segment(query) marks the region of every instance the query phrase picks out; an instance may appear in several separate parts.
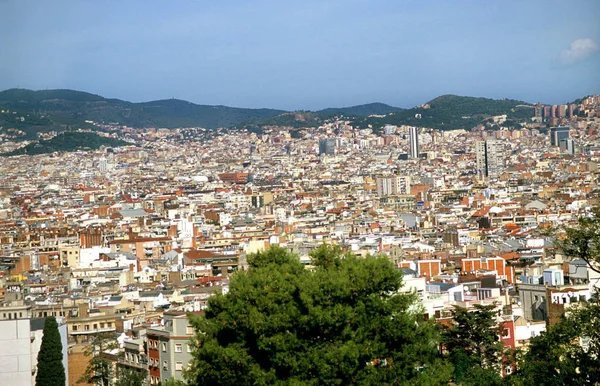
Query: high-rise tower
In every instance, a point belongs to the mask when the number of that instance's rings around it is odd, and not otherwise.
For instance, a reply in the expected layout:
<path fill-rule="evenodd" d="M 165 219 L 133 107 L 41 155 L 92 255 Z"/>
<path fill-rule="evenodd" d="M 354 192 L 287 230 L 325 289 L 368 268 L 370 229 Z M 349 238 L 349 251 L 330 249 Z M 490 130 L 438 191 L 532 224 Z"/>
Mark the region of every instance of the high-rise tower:
<path fill-rule="evenodd" d="M 410 158 L 419 158 L 419 151 L 418 128 L 416 127 L 410 127 L 409 133 L 410 141 L 410 145 L 409 154 Z"/>
<path fill-rule="evenodd" d="M 484 141 L 480 141 L 476 143 L 476 152 L 477 168 L 481 176 L 487 178 L 491 177 L 493 178 L 498 176 L 503 171 L 504 165 L 504 145 L 501 141 L 488 139 Z"/>

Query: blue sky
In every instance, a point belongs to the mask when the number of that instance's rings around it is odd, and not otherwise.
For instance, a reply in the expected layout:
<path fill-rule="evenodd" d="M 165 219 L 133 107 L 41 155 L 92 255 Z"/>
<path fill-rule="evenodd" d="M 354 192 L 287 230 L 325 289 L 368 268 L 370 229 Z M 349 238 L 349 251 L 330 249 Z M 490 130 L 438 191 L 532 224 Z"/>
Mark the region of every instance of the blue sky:
<path fill-rule="evenodd" d="M 0 89 L 18 87 L 35 89 L 70 88 L 133 101 L 143 101 L 174 97 L 201 104 L 220 104 L 245 107 L 268 107 L 286 109 L 316 109 L 334 106 L 346 106 L 378 101 L 402 107 L 411 107 L 443 94 L 451 94 L 520 99 L 531 102 L 560 103 L 600 91 L 600 0 L 508 0 L 504 1 L 480 0 L 338 0 L 120 1 L 52 1 L 0 0 Z"/>

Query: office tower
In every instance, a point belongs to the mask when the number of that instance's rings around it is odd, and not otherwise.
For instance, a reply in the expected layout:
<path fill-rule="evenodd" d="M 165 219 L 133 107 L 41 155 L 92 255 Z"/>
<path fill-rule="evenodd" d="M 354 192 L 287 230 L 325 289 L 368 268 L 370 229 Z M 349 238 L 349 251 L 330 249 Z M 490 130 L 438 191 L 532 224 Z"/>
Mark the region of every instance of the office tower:
<path fill-rule="evenodd" d="M 557 107 L 558 109 L 557 105 L 553 105 L 551 108 L 551 117 L 553 118 L 557 117 Z"/>
<path fill-rule="evenodd" d="M 319 155 L 334 155 L 335 153 L 335 138 L 323 138 L 319 140 Z"/>
<path fill-rule="evenodd" d="M 562 139 L 559 144 L 560 151 L 562 152 L 566 152 L 571 155 L 575 155 L 575 147 L 574 142 L 572 139 L 568 138 L 566 139 Z"/>
<path fill-rule="evenodd" d="M 569 138 L 569 132 L 570 128 L 568 127 L 554 127 L 550 129 L 550 138 L 551 146 L 560 146 L 561 139 L 562 140 L 570 139 Z"/>
<path fill-rule="evenodd" d="M 569 113 L 568 115 L 571 119 L 574 115 L 574 113 L 576 106 L 575 104 L 570 104 L 569 107 Z"/>
<path fill-rule="evenodd" d="M 416 127 L 410 127 L 409 133 L 410 139 L 410 143 L 409 154 L 410 158 L 418 158 L 419 156 L 419 150 L 418 132 L 418 128 Z"/>
<path fill-rule="evenodd" d="M 504 146 L 503 142 L 496 140 L 488 140 L 476 142 L 476 152 L 477 168 L 481 176 L 487 178 L 492 177 L 496 177 L 503 171 L 504 165 Z"/>
<path fill-rule="evenodd" d="M 108 162 L 106 158 L 102 157 L 99 161 L 99 170 L 100 172 L 104 172 L 108 170 Z"/>

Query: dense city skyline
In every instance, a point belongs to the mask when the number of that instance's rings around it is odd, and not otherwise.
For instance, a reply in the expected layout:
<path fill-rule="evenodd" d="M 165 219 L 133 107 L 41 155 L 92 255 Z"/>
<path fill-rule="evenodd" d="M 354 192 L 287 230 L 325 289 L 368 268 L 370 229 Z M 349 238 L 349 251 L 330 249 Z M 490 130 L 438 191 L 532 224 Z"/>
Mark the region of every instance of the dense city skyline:
<path fill-rule="evenodd" d="M 144 101 L 174 97 L 200 104 L 278 108 L 290 110 L 348 106 L 378 101 L 400 107 L 411 107 L 445 94 L 520 99 L 528 102 L 565 103 L 582 96 L 597 93 L 600 82 L 598 46 L 600 32 L 595 17 L 600 11 L 598 2 L 581 0 L 565 5 L 556 1 L 517 3 L 439 2 L 339 2 L 290 4 L 266 1 L 249 4 L 238 2 L 224 4 L 181 3 L 165 8 L 156 3 L 140 7 L 138 3 L 80 3 L 65 1 L 48 4 L 6 1 L 0 19 L 0 38 L 5 56 L 0 62 L 0 90 L 15 87 L 37 89 L 70 88 L 131 101 Z"/>

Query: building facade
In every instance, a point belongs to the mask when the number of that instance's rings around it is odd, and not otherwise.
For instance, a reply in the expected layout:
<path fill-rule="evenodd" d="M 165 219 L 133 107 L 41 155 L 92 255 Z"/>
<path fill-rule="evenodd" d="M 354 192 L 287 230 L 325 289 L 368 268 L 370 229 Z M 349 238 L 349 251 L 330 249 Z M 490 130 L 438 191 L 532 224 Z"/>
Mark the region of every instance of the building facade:
<path fill-rule="evenodd" d="M 419 129 L 416 127 L 410 127 L 409 132 L 410 145 L 409 152 L 409 157 L 415 159 L 415 158 L 419 158 L 419 139 L 418 137 L 419 133 Z"/>
<path fill-rule="evenodd" d="M 476 143 L 476 159 L 478 171 L 481 177 L 488 178 L 494 178 L 500 175 L 504 168 L 504 145 L 501 141 L 488 139 L 484 141 L 480 141 Z"/>

